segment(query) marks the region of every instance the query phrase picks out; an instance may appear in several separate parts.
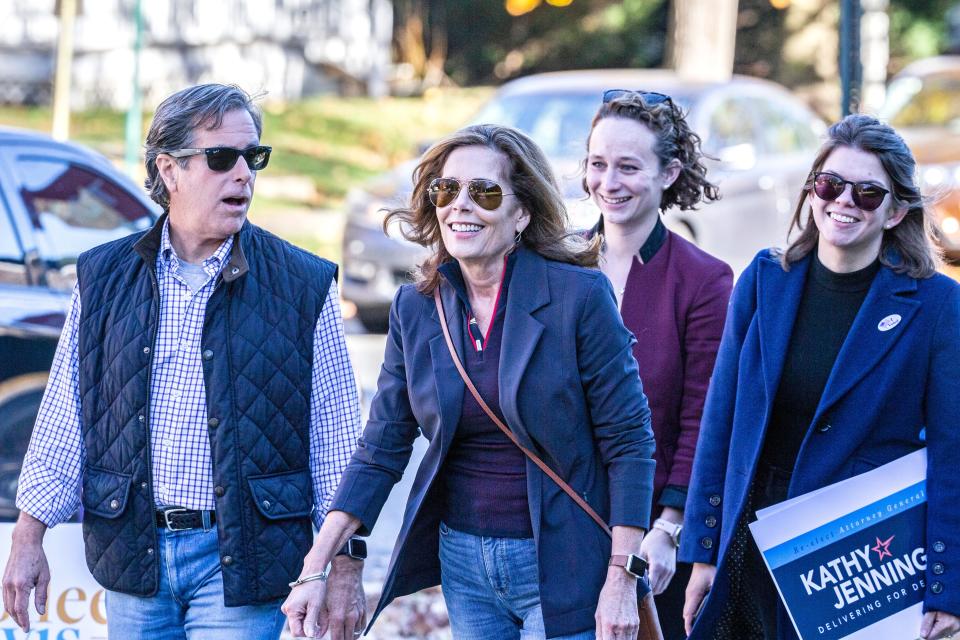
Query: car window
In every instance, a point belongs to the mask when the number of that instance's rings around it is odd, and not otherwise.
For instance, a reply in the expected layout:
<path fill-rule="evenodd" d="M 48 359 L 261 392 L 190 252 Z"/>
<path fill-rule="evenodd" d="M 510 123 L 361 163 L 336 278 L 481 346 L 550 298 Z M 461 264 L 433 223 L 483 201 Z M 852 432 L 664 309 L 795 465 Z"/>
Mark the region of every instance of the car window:
<path fill-rule="evenodd" d="M 6 204 L 0 195 L 0 284 L 27 284 L 26 270 L 22 250 L 10 218 L 10 213 Z"/>
<path fill-rule="evenodd" d="M 818 148 L 819 138 L 811 117 L 790 104 L 783 101 L 757 98 L 754 103 L 757 114 L 757 121 L 766 153 L 775 155 L 810 151 Z"/>
<path fill-rule="evenodd" d="M 151 212 L 131 193 L 102 174 L 72 162 L 57 159 L 20 156 L 16 161 L 21 178 L 20 195 L 35 232 L 38 255 L 47 263 L 62 268 L 62 282 L 50 282 L 51 286 L 72 287 L 72 265 L 81 252 L 108 241 L 120 238 L 150 226 Z"/>
<path fill-rule="evenodd" d="M 938 126 L 948 126 L 960 120 L 960 77 L 940 75 L 923 78 L 905 77 L 894 81 L 889 88 L 887 102 L 881 114 L 893 127 Z"/>
<path fill-rule="evenodd" d="M 499 97 L 490 101 L 472 121 L 477 124 L 486 123 L 514 127 L 530 135 L 549 158 L 579 157 L 585 155 L 585 142 L 590 129 L 590 123 L 600 103 L 599 95 L 592 94 L 536 94 Z"/>
<path fill-rule="evenodd" d="M 720 101 L 709 116 L 707 137 L 704 143 L 704 149 L 708 154 L 718 158 L 729 167 L 737 169 L 748 169 L 753 167 L 756 161 L 757 145 L 756 133 L 754 129 L 755 112 L 750 101 L 742 97 L 731 96 Z"/>

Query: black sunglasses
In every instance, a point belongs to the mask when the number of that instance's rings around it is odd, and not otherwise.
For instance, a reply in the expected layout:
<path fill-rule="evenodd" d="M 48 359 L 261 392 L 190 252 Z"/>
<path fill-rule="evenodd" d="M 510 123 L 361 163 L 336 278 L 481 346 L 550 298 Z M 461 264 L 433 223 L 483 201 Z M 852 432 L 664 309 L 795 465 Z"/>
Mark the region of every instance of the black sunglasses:
<path fill-rule="evenodd" d="M 187 157 L 196 155 L 205 154 L 208 168 L 216 172 L 225 172 L 232 169 L 240 156 L 244 158 L 250 170 L 257 171 L 264 169 L 268 164 L 272 148 L 268 146 L 257 145 L 242 149 L 238 149 L 230 147 L 188 148 L 166 151 L 168 155 L 177 158 Z"/>
<path fill-rule="evenodd" d="M 878 208 L 890 191 L 870 182 L 854 182 L 846 180 L 840 176 L 830 172 L 818 172 L 813 175 L 813 190 L 818 197 L 826 201 L 834 201 L 843 193 L 847 185 L 852 185 L 852 200 L 857 207 L 864 211 L 872 211 Z"/>
<path fill-rule="evenodd" d="M 503 193 L 502 187 L 494 181 L 478 178 L 467 181 L 467 192 L 471 200 L 484 209 L 491 211 L 495 210 L 501 205 L 503 197 L 515 194 Z M 427 191 L 431 203 L 438 207 L 445 207 L 455 201 L 460 192 L 462 185 L 461 181 L 454 178 L 435 178 L 430 182 Z"/>
<path fill-rule="evenodd" d="M 645 104 L 651 106 L 656 104 L 665 103 L 673 106 L 673 102 L 670 96 L 657 92 L 639 90 L 617 89 L 608 89 L 603 92 L 602 97 L 602 101 L 604 104 L 620 98 L 627 95 L 634 94 L 639 95 Z"/>

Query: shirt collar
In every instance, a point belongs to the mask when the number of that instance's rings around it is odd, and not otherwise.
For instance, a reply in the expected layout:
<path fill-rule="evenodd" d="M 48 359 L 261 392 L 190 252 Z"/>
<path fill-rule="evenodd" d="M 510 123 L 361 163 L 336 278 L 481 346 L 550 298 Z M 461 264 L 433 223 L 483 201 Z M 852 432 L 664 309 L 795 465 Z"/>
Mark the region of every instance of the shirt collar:
<path fill-rule="evenodd" d="M 231 253 L 234 237 L 232 235 L 225 239 L 214 253 L 203 261 L 201 265 L 205 272 L 212 276 L 218 275 Z M 180 260 L 170 240 L 169 227 L 169 219 L 164 221 L 162 230 L 159 257 L 166 268 L 173 273 L 179 272 L 180 266 Z"/>
<path fill-rule="evenodd" d="M 655 226 L 638 252 L 639 258 L 644 265 L 649 262 L 664 244 L 667 237 L 667 230 L 661 218 L 658 217 Z M 601 216 L 597 224 L 590 232 L 591 237 L 602 234 L 604 229 L 604 218 Z"/>

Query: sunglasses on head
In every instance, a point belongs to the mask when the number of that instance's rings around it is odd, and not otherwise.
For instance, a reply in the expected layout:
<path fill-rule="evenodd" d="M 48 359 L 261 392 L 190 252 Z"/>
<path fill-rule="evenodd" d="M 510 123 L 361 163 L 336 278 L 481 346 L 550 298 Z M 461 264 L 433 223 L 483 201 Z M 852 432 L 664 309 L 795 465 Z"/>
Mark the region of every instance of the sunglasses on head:
<path fill-rule="evenodd" d="M 843 193 L 847 184 L 852 186 L 852 200 L 857 207 L 865 211 L 873 211 L 881 205 L 889 190 L 870 182 L 854 182 L 846 180 L 840 176 L 829 172 L 816 172 L 813 177 L 813 190 L 818 197 L 826 201 L 834 201 Z"/>
<path fill-rule="evenodd" d="M 217 172 L 225 172 L 232 169 L 240 156 L 244 158 L 250 170 L 257 171 L 264 169 L 268 163 L 272 149 L 270 146 L 255 145 L 242 150 L 230 147 L 188 148 L 168 151 L 164 152 L 175 158 L 180 158 L 203 154 L 206 156 L 207 165 L 210 170 Z"/>
<path fill-rule="evenodd" d="M 471 200 L 483 209 L 491 211 L 496 210 L 501 204 L 504 197 L 516 194 L 503 193 L 502 187 L 497 183 L 491 180 L 479 178 L 475 178 L 466 182 L 468 194 Z M 430 182 L 427 191 L 431 203 L 438 207 L 446 207 L 456 200 L 464 183 L 454 178 L 435 178 Z"/>
<path fill-rule="evenodd" d="M 641 90 L 615 89 L 604 90 L 602 97 L 602 102 L 607 103 L 625 96 L 633 94 L 639 95 L 644 103 L 649 106 L 662 103 L 667 103 L 672 106 L 673 102 L 670 96 L 661 93 Z"/>

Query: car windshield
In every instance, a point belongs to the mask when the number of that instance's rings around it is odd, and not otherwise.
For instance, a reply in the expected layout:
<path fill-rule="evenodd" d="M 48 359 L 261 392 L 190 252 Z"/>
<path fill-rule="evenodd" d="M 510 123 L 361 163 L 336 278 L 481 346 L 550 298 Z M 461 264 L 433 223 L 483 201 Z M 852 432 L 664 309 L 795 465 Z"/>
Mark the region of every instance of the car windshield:
<path fill-rule="evenodd" d="M 890 84 L 886 103 L 880 117 L 896 127 L 949 126 L 956 127 L 960 122 L 960 76 L 934 75 L 922 79 L 914 76 L 899 78 Z"/>
<path fill-rule="evenodd" d="M 593 116 L 600 104 L 598 90 L 588 93 L 537 93 L 510 95 L 495 98 L 485 105 L 473 120 L 472 124 L 488 123 L 514 127 L 528 134 L 541 148 L 548 157 L 554 160 L 564 158 L 581 158 L 585 153 L 585 143 Z M 679 98 L 678 103 L 686 110 L 685 99 Z"/>

